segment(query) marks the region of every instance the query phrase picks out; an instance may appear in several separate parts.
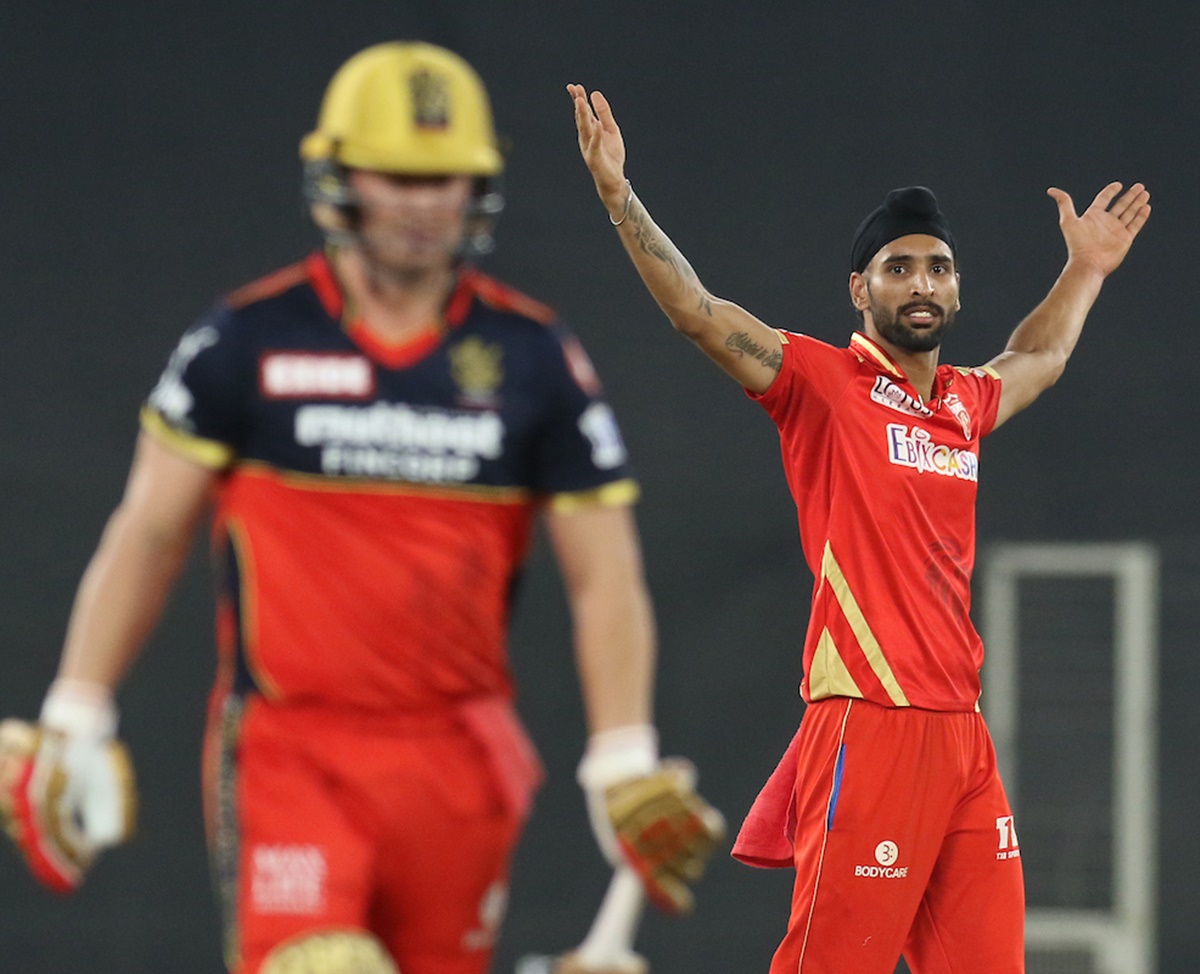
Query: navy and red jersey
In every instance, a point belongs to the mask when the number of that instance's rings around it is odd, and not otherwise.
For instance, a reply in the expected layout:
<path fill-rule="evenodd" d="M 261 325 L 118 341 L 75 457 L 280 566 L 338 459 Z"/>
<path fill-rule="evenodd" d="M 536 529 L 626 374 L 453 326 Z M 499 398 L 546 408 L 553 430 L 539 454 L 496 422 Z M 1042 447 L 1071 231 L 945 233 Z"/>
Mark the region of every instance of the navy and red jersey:
<path fill-rule="evenodd" d="M 534 512 L 545 503 L 560 510 L 593 503 L 629 504 L 637 497 L 620 434 L 585 352 L 550 310 L 471 268 L 462 269 L 438 326 L 400 346 L 382 344 L 358 322 L 350 321 L 332 265 L 322 253 L 237 292 L 186 332 L 142 411 L 143 429 L 169 447 L 222 473 L 214 523 L 214 549 L 220 575 L 217 628 L 224 678 L 275 700 L 328 703 L 359 708 L 425 711 L 478 694 L 511 694 L 505 642 L 511 596 L 530 541 Z"/>
<path fill-rule="evenodd" d="M 912 706 L 943 711 L 973 711 L 978 704 L 983 647 L 970 618 L 970 581 L 975 555 L 975 517 L 980 441 L 994 426 L 1002 386 L 995 370 L 938 366 L 930 399 L 925 402 L 898 365 L 864 334 L 855 333 L 848 348 L 836 348 L 804 335 L 782 332 L 783 362 L 779 376 L 758 399 L 778 426 L 786 475 L 796 505 L 802 546 L 815 583 L 804 653 L 803 697 L 809 701 L 836 696 L 863 698 L 890 707 Z"/>

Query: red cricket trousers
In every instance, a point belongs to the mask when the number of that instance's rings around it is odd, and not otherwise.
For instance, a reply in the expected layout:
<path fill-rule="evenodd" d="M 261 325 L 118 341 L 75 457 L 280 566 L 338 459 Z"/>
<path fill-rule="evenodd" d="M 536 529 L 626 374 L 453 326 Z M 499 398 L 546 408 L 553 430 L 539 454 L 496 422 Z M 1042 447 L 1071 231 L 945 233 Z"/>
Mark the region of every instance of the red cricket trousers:
<path fill-rule="evenodd" d="M 773 817 L 792 838 L 792 863 L 797 871 L 788 930 L 772 961 L 771 974 L 892 974 L 902 952 L 914 974 L 1021 974 L 1024 970 L 1024 890 L 1019 848 L 1013 818 L 997 769 L 994 748 L 981 715 L 884 707 L 861 700 L 834 698 L 810 704 L 793 744 L 773 779 L 790 776 L 794 782 L 780 816 L 781 787 L 768 786 L 748 818 L 738 844 Z M 735 855 L 759 865 L 781 864 L 736 846 Z"/>
<path fill-rule="evenodd" d="M 506 798 L 504 784 L 485 748 L 454 711 L 423 715 L 370 715 L 316 706 L 275 707 L 253 695 L 214 720 L 206 756 L 206 794 L 214 871 L 225 913 L 226 957 L 231 974 L 254 974 L 273 947 L 311 932 L 354 929 L 379 938 L 405 974 L 485 974 L 505 910 L 510 859 L 524 819 Z"/>

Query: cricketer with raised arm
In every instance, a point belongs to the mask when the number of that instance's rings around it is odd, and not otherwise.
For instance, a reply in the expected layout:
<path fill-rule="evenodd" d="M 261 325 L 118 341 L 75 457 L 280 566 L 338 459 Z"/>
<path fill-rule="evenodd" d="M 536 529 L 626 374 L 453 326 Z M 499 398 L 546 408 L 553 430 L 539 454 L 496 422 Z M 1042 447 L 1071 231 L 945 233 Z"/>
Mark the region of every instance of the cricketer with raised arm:
<path fill-rule="evenodd" d="M 643 281 L 672 324 L 744 387 L 776 424 L 804 554 L 815 581 L 803 655 L 805 714 L 782 760 L 749 811 L 732 853 L 747 864 L 796 870 L 788 929 L 772 960 L 771 974 L 892 974 L 902 954 L 915 974 L 1021 974 L 1024 970 L 1024 891 L 1018 832 L 979 703 L 983 645 L 969 618 L 980 442 L 1058 380 L 1104 281 L 1121 263 L 1150 215 L 1149 194 L 1141 183 L 1106 185 L 1081 214 L 1063 190 L 1051 187 L 1068 258 L 1050 292 L 1012 332 L 1003 351 L 981 367 L 959 368 L 939 362 L 941 342 L 960 308 L 956 239 L 932 191 L 922 186 L 898 187 L 856 227 L 850 251 L 848 294 L 862 326 L 841 349 L 795 330 L 772 328 L 737 305 L 713 295 L 647 211 L 624 174 L 625 145 L 607 98 L 570 84 L 581 151 L 614 227 Z"/>

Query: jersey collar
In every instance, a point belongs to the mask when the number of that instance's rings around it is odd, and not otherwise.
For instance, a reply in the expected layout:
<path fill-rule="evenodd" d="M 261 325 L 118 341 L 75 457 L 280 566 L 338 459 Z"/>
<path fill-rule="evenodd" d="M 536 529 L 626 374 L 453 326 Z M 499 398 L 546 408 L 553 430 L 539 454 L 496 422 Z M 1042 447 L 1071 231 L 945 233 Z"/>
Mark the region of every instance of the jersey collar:
<path fill-rule="evenodd" d="M 305 262 L 308 280 L 329 317 L 339 322 L 350 337 L 373 359 L 394 368 L 410 365 L 423 358 L 439 345 L 447 330 L 459 327 L 465 321 L 478 288 L 480 275 L 473 267 L 465 266 L 459 270 L 455 286 L 445 304 L 440 320 L 434 327 L 400 343 L 388 343 L 377 338 L 362 322 L 349 314 L 345 294 L 327 252 L 319 251 L 309 255 Z"/>
<path fill-rule="evenodd" d="M 861 361 L 869 362 L 876 368 L 889 374 L 904 382 L 909 382 L 907 375 L 883 348 L 861 332 L 855 331 L 851 337 L 850 345 Z M 934 406 L 940 401 L 953 381 L 953 371 L 951 367 L 939 364 L 935 370 L 933 388 L 929 405 Z"/>
<path fill-rule="evenodd" d="M 854 332 L 851 337 L 850 347 L 855 350 L 861 360 L 868 361 L 878 368 L 902 380 L 907 380 L 906 374 L 900 366 L 896 364 L 884 349 L 870 339 L 863 332 Z"/>

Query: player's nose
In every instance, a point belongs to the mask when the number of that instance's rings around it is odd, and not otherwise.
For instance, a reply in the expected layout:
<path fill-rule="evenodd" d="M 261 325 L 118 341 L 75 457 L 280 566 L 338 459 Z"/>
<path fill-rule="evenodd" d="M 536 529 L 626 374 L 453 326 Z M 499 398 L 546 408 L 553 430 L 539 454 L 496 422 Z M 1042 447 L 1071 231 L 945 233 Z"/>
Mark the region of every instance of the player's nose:
<path fill-rule="evenodd" d="M 933 293 L 935 289 L 933 277 L 929 273 L 919 272 L 911 275 L 911 287 L 913 295 L 929 295 Z"/>

